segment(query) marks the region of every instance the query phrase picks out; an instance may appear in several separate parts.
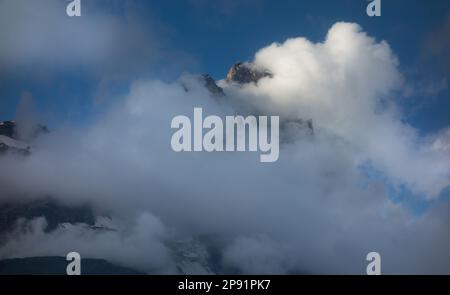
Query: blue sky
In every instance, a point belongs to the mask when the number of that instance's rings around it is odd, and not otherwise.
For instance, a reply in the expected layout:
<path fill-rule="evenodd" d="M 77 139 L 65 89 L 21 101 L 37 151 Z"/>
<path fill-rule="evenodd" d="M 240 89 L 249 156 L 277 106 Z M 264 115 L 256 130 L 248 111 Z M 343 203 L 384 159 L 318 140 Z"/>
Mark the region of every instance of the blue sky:
<path fill-rule="evenodd" d="M 215 79 L 222 79 L 233 62 L 241 60 L 251 60 L 257 50 L 273 42 L 283 42 L 286 38 L 302 36 L 316 42 L 323 40 L 328 29 L 337 21 L 357 22 L 369 35 L 388 42 L 399 59 L 401 70 L 409 83 L 421 89 L 441 85 L 433 95 L 416 91 L 407 99 L 399 99 L 399 105 L 404 109 L 405 120 L 423 133 L 433 132 L 450 125 L 450 97 L 446 81 L 450 70 L 440 60 L 448 58 L 445 44 L 442 55 L 432 56 L 427 48 L 430 37 L 444 27 L 450 11 L 450 3 L 446 1 L 410 1 L 402 0 L 382 1 L 382 17 L 369 18 L 364 11 L 368 1 L 360 0 L 330 1 L 326 0 L 308 1 L 282 1 L 256 0 L 232 1 L 179 0 L 175 1 L 139 1 L 129 2 L 115 1 L 82 1 L 82 18 L 73 21 L 82 22 L 107 15 L 121 19 L 130 14 L 147 28 L 152 35 L 150 42 L 157 44 L 159 52 L 171 52 L 151 59 L 144 58 L 138 62 L 143 66 L 136 71 L 132 68 L 124 72 L 119 66 L 113 70 L 95 66 L 68 66 L 63 63 L 55 66 L 51 62 L 38 64 L 31 62 L 4 68 L 0 73 L 0 119 L 14 119 L 17 105 L 24 91 L 32 93 L 36 107 L 51 125 L 88 119 L 102 109 L 94 101 L 99 92 L 99 82 L 110 76 L 115 78 L 108 79 L 106 96 L 114 96 L 126 90 L 129 82 L 140 77 L 150 77 L 173 81 L 183 73 L 210 73 Z M 133 58 L 134 51 L 130 50 L 119 56 L 126 65 L 127 58 Z M 57 24 L 53 23 L 49 30 L 53 30 Z M 62 7 L 68 2 L 60 0 Z M 0 34 L 5 34 L 3 29 Z"/>

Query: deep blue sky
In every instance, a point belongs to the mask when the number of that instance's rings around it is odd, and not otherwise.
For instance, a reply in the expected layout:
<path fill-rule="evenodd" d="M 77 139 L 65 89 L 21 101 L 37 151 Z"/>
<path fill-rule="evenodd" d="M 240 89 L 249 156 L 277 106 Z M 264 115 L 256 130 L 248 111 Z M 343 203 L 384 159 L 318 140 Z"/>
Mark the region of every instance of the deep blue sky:
<path fill-rule="evenodd" d="M 448 65 L 448 42 L 443 42 L 442 49 L 438 55 L 432 55 L 427 48 L 430 36 L 444 30 L 450 10 L 450 1 L 444 0 L 382 0 L 382 17 L 370 18 L 366 15 L 367 0 L 341 0 L 288 1 L 250 0 L 237 1 L 215 0 L 181 0 L 176 1 L 135 1 L 131 9 L 138 18 L 144 20 L 145 26 L 153 26 L 157 36 L 153 41 L 161 44 L 162 50 L 176 53 L 161 57 L 157 62 L 143 60 L 139 70 L 119 73 L 120 78 L 110 80 L 107 84 L 107 95 L 113 95 L 125 91 L 129 82 L 138 77 L 153 77 L 171 81 L 184 72 L 202 73 L 207 72 L 217 79 L 223 78 L 231 65 L 238 60 L 250 60 L 257 50 L 275 41 L 282 42 L 287 38 L 303 36 L 313 41 L 322 41 L 330 27 L 337 21 L 357 22 L 370 35 L 389 43 L 400 61 L 400 68 L 409 82 L 419 88 L 425 88 L 437 81 L 446 81 L 450 72 Z M 111 70 L 101 69 L 92 74 L 92 70 L 85 67 L 68 67 L 32 63 L 14 67 L 8 67 L 0 72 L 0 119 L 14 119 L 17 104 L 24 91 L 32 93 L 36 106 L 50 126 L 63 122 L 88 119 L 102 109 L 94 100 L 99 91 L 99 82 L 111 74 Z M 406 100 L 400 99 L 400 105 L 405 108 L 405 120 L 424 133 L 435 131 L 450 125 L 450 94 L 448 87 L 432 97 L 419 93 Z M 121 18 L 125 12 L 124 5 L 102 0 L 96 1 L 82 1 L 83 15 L 77 22 L 104 12 Z M 166 66 L 177 59 L 183 60 L 176 66 Z M 126 54 L 121 57 L 126 64 L 127 58 Z M 450 38 L 444 34 L 437 39 Z"/>

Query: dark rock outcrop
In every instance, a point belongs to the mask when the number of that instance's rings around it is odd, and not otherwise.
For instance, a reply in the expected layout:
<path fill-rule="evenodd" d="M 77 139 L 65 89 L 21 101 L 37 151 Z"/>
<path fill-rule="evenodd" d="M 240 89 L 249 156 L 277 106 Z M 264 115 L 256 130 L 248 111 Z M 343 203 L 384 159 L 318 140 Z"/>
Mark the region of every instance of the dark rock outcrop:
<path fill-rule="evenodd" d="M 13 121 L 2 121 L 4 122 L 0 122 L 0 135 L 3 135 L 11 138 L 15 138 L 15 133 L 16 123 Z"/>
<path fill-rule="evenodd" d="M 200 77 L 204 85 L 209 91 L 211 94 L 219 96 L 223 96 L 225 95 L 223 89 L 217 85 L 215 81 L 211 76 L 207 74 L 204 74 Z"/>
<path fill-rule="evenodd" d="M 215 80 L 208 74 L 201 74 L 203 75 L 194 76 L 195 79 L 209 91 L 212 96 L 224 96 L 225 94 L 222 88 L 217 85 Z M 185 81 L 182 81 L 181 85 L 186 92 L 189 92 L 191 87 L 190 83 Z"/>
<path fill-rule="evenodd" d="M 261 78 L 268 77 L 273 77 L 272 73 L 266 70 L 259 69 L 251 63 L 246 63 L 238 62 L 231 67 L 227 75 L 226 80 L 228 82 L 236 82 L 240 84 L 252 83 L 257 83 Z"/>

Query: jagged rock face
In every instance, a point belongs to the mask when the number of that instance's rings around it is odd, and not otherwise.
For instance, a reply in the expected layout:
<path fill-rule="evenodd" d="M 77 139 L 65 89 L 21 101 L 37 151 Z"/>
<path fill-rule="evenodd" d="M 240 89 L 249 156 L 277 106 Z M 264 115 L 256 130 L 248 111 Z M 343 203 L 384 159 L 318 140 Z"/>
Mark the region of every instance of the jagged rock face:
<path fill-rule="evenodd" d="M 212 96 L 225 96 L 225 94 L 222 88 L 217 85 L 216 82 L 210 75 L 206 74 L 202 74 L 202 75 L 195 76 L 195 79 L 197 79 L 199 83 L 203 85 L 209 92 Z M 181 85 L 186 92 L 188 92 L 192 89 L 190 89 L 189 83 L 182 82 Z"/>
<path fill-rule="evenodd" d="M 41 134 L 49 133 L 49 130 L 44 126 L 39 124 L 32 128 L 31 132 L 25 141 L 19 136 L 18 132 L 17 123 L 14 121 L 4 121 L 0 123 L 0 154 L 8 152 L 12 152 L 17 154 L 26 155 L 30 154 L 30 147 L 26 141 L 30 140 L 31 141 L 37 137 Z"/>
<path fill-rule="evenodd" d="M 227 75 L 226 82 L 236 82 L 240 84 L 253 83 L 257 83 L 261 78 L 268 77 L 274 77 L 269 71 L 257 69 L 256 67 L 249 63 L 238 62 L 232 66 Z"/>
<path fill-rule="evenodd" d="M 14 138 L 15 134 L 15 130 L 16 124 L 14 121 L 2 121 L 4 122 L 0 122 L 0 135 L 3 135 L 12 138 Z"/>
<path fill-rule="evenodd" d="M 207 74 L 203 74 L 201 77 L 202 80 L 205 87 L 209 90 L 211 94 L 221 96 L 225 95 L 223 89 L 217 85 L 215 81 L 212 77 Z"/>

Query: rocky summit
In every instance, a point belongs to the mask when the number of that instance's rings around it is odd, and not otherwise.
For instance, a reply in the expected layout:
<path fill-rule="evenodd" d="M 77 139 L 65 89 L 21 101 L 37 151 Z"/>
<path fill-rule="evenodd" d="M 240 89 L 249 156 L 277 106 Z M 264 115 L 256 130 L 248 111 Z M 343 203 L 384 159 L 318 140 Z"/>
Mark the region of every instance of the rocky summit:
<path fill-rule="evenodd" d="M 262 78 L 267 77 L 272 78 L 273 74 L 268 71 L 269 70 L 259 69 L 251 63 L 247 63 L 239 62 L 233 65 L 230 69 L 227 75 L 226 80 L 228 82 L 236 82 L 240 84 L 252 83 L 256 83 Z"/>

